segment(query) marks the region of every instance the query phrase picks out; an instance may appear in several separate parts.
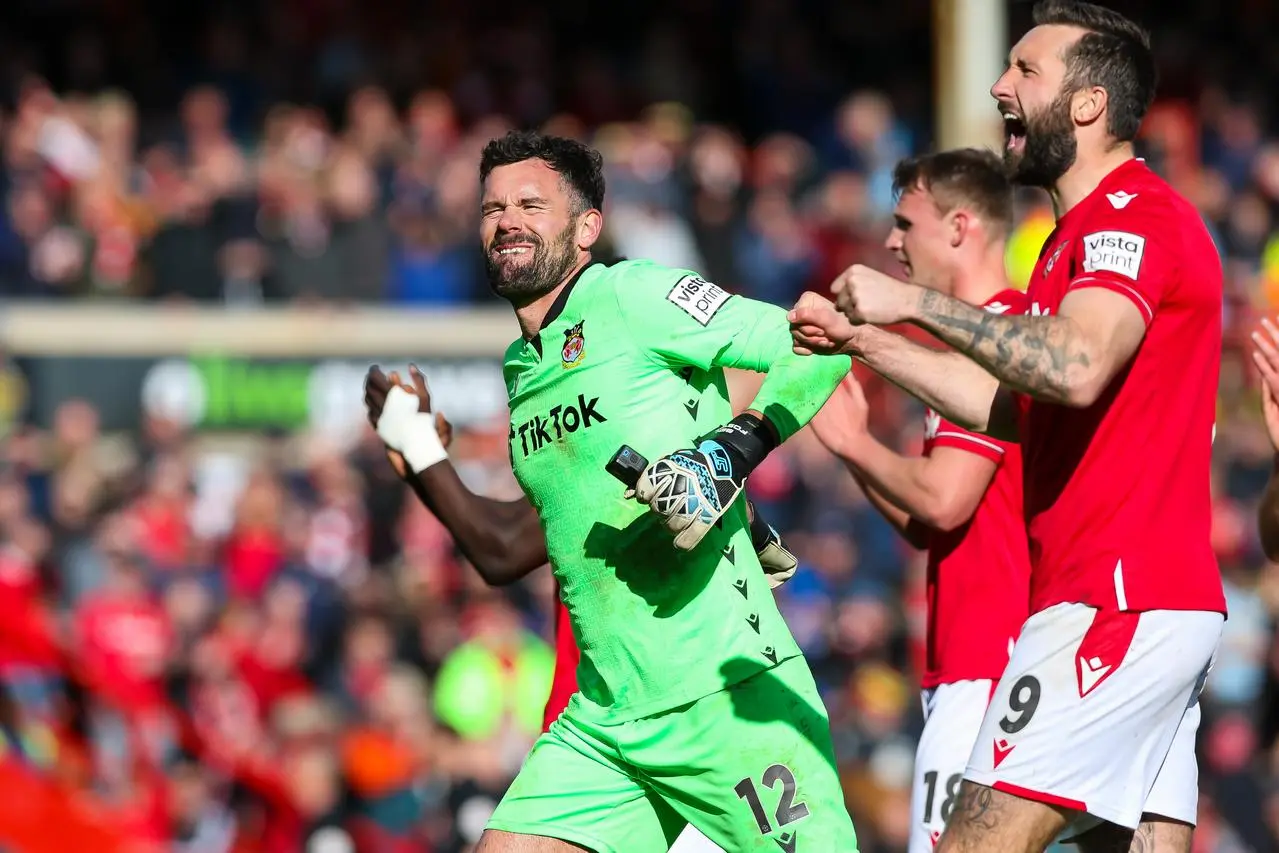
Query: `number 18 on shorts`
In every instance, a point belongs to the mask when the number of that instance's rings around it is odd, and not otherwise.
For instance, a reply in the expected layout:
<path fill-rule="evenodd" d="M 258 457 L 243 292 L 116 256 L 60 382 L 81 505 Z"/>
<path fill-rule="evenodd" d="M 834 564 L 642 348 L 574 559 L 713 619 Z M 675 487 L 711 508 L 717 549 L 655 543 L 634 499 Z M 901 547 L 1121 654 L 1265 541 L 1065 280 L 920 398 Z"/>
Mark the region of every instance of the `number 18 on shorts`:
<path fill-rule="evenodd" d="M 977 679 L 944 683 L 923 692 L 925 723 L 917 748 L 912 793 L 912 817 L 908 853 L 931 853 L 953 809 L 969 758 L 995 685 L 991 679 Z"/>

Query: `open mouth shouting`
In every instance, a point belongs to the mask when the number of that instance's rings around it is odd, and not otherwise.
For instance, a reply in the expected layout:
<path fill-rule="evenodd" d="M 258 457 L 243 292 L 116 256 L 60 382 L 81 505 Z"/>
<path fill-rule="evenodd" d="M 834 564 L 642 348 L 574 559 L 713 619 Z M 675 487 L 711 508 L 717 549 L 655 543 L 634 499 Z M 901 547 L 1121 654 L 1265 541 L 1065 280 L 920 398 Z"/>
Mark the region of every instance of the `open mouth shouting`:
<path fill-rule="evenodd" d="M 1011 108 L 1006 106 L 1000 107 L 1002 117 L 1006 151 L 1021 152 L 1025 145 L 1027 129 L 1024 118 Z"/>

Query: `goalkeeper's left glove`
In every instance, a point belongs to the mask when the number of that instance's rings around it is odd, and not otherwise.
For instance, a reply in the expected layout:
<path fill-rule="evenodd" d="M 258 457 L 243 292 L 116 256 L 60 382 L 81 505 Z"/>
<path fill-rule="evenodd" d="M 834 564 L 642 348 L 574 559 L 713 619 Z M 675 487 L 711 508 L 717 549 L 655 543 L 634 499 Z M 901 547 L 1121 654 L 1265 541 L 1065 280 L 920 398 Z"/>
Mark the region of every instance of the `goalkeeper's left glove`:
<path fill-rule="evenodd" d="M 748 499 L 747 504 L 752 543 L 771 590 L 775 589 L 793 577 L 798 567 L 798 561 L 794 554 L 787 549 L 778 532 L 764 520 L 755 506 Z"/>
<path fill-rule="evenodd" d="M 626 496 L 635 498 L 663 518 L 666 528 L 675 535 L 674 544 L 678 550 L 692 550 L 712 527 L 716 525 L 741 493 L 746 478 L 779 442 L 772 429 L 761 417 L 743 413 L 701 440 L 695 449 L 680 450 L 656 460 L 645 469 Z"/>

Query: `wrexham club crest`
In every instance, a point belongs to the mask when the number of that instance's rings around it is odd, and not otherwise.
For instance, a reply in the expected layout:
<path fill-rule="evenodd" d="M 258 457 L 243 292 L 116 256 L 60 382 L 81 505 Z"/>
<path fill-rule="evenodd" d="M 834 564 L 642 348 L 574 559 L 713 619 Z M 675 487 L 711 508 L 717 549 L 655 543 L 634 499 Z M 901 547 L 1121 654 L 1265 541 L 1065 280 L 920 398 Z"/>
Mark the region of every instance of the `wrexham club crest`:
<path fill-rule="evenodd" d="M 562 349 L 562 362 L 564 368 L 571 368 L 580 363 L 584 355 L 584 350 L 583 321 L 567 329 L 564 333 L 566 339 Z"/>

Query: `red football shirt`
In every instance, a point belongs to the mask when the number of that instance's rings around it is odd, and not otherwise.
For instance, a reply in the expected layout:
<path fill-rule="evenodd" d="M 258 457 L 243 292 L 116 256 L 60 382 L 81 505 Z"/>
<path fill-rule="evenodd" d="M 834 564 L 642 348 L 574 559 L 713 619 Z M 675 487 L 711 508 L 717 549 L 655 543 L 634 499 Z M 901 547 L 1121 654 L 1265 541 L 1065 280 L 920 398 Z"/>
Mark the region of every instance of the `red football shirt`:
<path fill-rule="evenodd" d="M 930 455 L 940 446 L 971 452 L 996 463 L 998 467 L 970 522 L 951 531 L 931 530 L 928 544 L 926 662 L 921 684 L 925 689 L 962 680 L 999 679 L 1008 661 L 1011 647 L 1029 613 L 1030 562 L 1022 502 L 1022 461 L 1020 447 L 960 428 L 929 410 L 926 421 L 924 455 Z M 1028 303 L 1024 293 L 1006 289 L 983 306 L 995 313 L 1024 313 Z"/>
<path fill-rule="evenodd" d="M 558 584 L 555 586 L 555 634 L 556 662 L 551 690 L 545 710 L 543 730 L 545 731 L 566 707 L 571 696 L 577 689 L 576 672 L 580 656 L 572 631 L 567 610 L 560 597 Z"/>
<path fill-rule="evenodd" d="M 1091 194 L 1062 217 L 1045 244 L 1029 285 L 1030 314 L 1055 314 L 1071 289 L 1102 287 L 1129 298 L 1146 321 L 1146 334 L 1134 357 L 1090 408 L 1076 409 L 1034 400 L 1025 402 L 1022 449 L 1026 472 L 1025 499 L 1032 563 L 1032 610 L 1037 612 L 1062 601 L 1135 611 L 1163 609 L 1225 612 L 1224 590 L 1209 540 L 1211 511 L 1209 473 L 1222 339 L 1223 278 L 1218 252 L 1196 210 L 1139 160 L 1128 161 L 1111 172 Z"/>
<path fill-rule="evenodd" d="M 86 599 L 77 614 L 77 625 L 80 638 L 79 661 L 87 670 L 93 686 L 119 707 L 128 710 L 144 710 L 161 706 L 164 701 L 164 666 L 174 643 L 174 636 L 165 610 L 150 601 L 120 598 L 107 591 Z"/>

